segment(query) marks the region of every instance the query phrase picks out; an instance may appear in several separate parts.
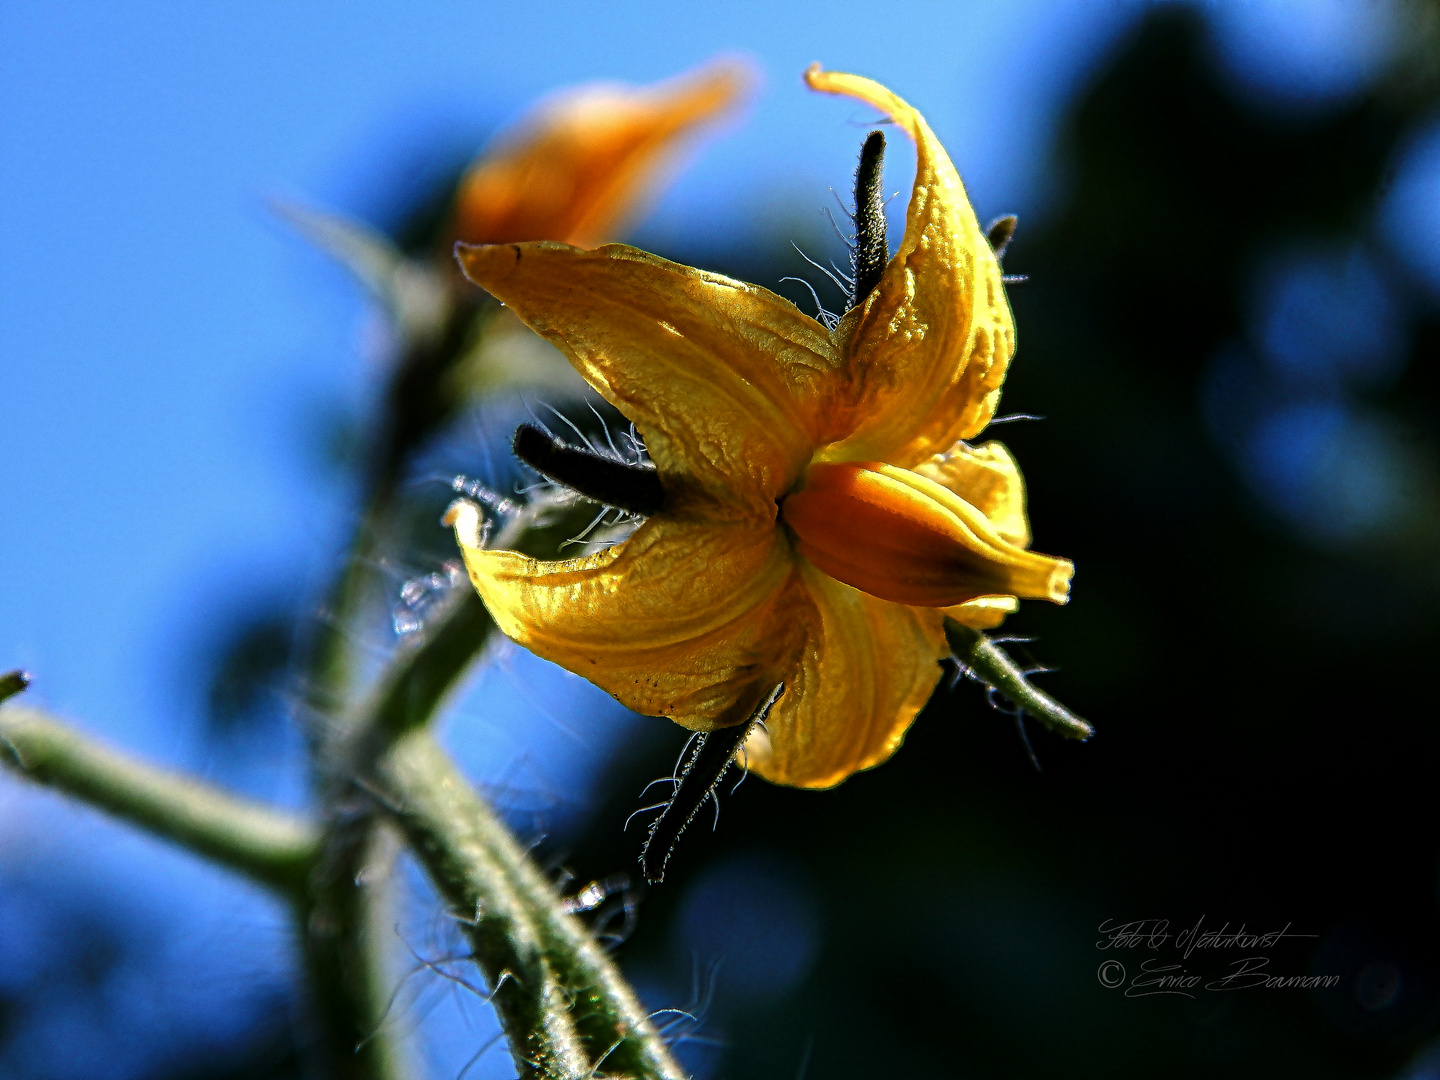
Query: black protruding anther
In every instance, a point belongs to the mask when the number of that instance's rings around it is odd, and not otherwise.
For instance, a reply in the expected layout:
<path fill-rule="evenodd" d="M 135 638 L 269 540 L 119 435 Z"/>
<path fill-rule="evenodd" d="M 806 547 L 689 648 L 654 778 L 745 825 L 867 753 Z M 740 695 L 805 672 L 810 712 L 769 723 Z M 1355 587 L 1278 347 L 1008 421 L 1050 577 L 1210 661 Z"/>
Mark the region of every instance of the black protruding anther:
<path fill-rule="evenodd" d="M 995 219 L 989 226 L 987 232 L 988 241 L 998 259 L 1003 258 L 1005 252 L 1013 238 L 1018 222 L 1018 217 L 1014 215 L 1008 215 Z"/>
<path fill-rule="evenodd" d="M 664 502 L 664 491 L 654 465 L 624 462 L 563 443 L 533 424 L 522 424 L 517 428 L 513 442 L 513 450 L 517 457 L 545 476 L 597 502 L 642 515 L 650 515 L 659 510 Z"/>
<path fill-rule="evenodd" d="M 21 670 L 14 670 L 0 675 L 0 703 L 23 691 L 29 686 L 30 678 L 28 674 Z"/>
<path fill-rule="evenodd" d="M 885 144 L 883 131 L 873 131 L 867 137 L 862 147 L 855 180 L 855 240 L 852 256 L 853 292 L 847 306 L 853 308 L 862 302 L 879 282 L 888 259 L 888 249 L 882 185 Z"/>
<path fill-rule="evenodd" d="M 651 827 L 640 857 L 641 868 L 646 881 L 655 884 L 662 882 L 668 861 L 682 833 L 699 812 L 707 797 L 717 797 L 715 791 L 752 729 L 764 721 L 785 689 L 783 683 L 776 685 L 744 722 L 734 726 L 698 735 L 672 795 Z"/>

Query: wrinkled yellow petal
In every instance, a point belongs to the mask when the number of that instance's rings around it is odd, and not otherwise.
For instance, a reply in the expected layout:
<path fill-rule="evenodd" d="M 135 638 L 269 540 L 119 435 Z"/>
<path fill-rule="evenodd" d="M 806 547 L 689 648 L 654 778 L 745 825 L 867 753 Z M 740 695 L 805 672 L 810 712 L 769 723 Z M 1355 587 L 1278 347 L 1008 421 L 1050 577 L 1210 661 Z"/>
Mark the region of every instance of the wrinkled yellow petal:
<path fill-rule="evenodd" d="M 840 445 L 823 452 L 824 460 L 883 460 L 908 468 L 981 431 L 992 417 L 1016 339 L 997 261 L 981 229 L 951 160 L 919 113 L 880 84 L 854 75 L 821 71 L 816 64 L 805 75 L 812 89 L 857 98 L 885 113 L 916 142 L 917 168 L 905 233 L 877 288 L 841 325 L 848 335 L 847 362 L 854 379 L 859 425 Z"/>
<path fill-rule="evenodd" d="M 786 680 L 786 690 L 766 721 L 766 730 L 754 732 L 745 745 L 749 767 L 771 782 L 807 788 L 830 788 L 856 772 L 882 763 L 898 748 L 909 726 L 928 700 L 940 676 L 939 658 L 949 655 L 939 611 L 912 608 L 880 600 L 835 581 L 814 568 L 805 565 L 801 580 L 807 604 L 795 606 L 795 617 L 804 634 L 802 658 Z"/>
<path fill-rule="evenodd" d="M 453 237 L 473 244 L 550 239 L 588 247 L 609 239 L 659 179 L 682 138 L 734 106 L 752 80 L 747 68 L 735 62 L 720 62 L 678 79 L 646 89 L 609 85 L 582 87 L 554 98 L 481 157 L 461 181 L 454 209 Z"/>
<path fill-rule="evenodd" d="M 943 454 L 937 455 L 915 466 L 914 472 L 940 484 L 984 514 L 997 534 L 1017 546 L 1028 547 L 1030 538 L 1024 482 L 1016 462 L 1006 447 L 997 440 L 975 447 L 960 442 Z"/>
<path fill-rule="evenodd" d="M 774 522 L 776 498 L 795 482 L 830 420 L 827 402 L 838 391 L 840 359 L 828 332 L 792 304 L 764 289 L 665 260 L 619 244 L 588 252 L 560 244 L 540 243 L 457 248 L 467 276 L 512 308 L 526 324 L 559 347 L 588 382 L 637 425 L 675 512 Z"/>
<path fill-rule="evenodd" d="M 478 533 L 467 515 L 453 515 L 469 577 L 499 627 L 512 640 L 598 685 L 635 712 L 672 718 L 698 730 L 729 721 L 735 706 L 783 658 L 773 636 L 784 629 L 769 617 L 775 601 L 793 574 L 793 557 L 777 531 L 711 524 L 702 527 L 657 515 L 641 525 L 629 539 L 605 551 L 570 560 L 542 562 L 512 551 L 485 551 L 474 545 Z"/>

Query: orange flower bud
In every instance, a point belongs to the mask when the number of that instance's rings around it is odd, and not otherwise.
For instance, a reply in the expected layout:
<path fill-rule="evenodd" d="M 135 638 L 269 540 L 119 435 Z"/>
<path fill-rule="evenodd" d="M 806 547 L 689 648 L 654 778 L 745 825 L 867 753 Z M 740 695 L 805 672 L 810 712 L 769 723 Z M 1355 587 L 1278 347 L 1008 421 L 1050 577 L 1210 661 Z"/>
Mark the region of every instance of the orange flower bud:
<path fill-rule="evenodd" d="M 589 247 L 604 242 L 648 193 L 683 138 L 735 105 L 750 83 L 749 69 L 735 62 L 719 62 L 681 79 L 645 89 L 609 86 L 585 87 L 557 98 L 483 156 L 464 177 L 456 195 L 453 237 L 472 244 L 549 239 Z"/>

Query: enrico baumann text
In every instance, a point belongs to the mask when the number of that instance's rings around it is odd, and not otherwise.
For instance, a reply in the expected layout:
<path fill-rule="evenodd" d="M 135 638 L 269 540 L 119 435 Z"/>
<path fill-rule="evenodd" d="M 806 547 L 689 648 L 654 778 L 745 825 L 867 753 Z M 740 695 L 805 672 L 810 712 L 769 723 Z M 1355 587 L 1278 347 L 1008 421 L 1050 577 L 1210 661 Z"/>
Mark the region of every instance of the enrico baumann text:
<path fill-rule="evenodd" d="M 1192 998 L 1200 991 L 1218 992 L 1260 989 L 1323 989 L 1339 984 L 1339 975 L 1286 973 L 1272 969 L 1268 953 L 1288 940 L 1313 939 L 1319 935 L 1294 932 L 1289 921 L 1277 929 L 1251 930 L 1243 922 L 1233 927 L 1229 920 L 1217 926 L 1207 926 L 1203 915 L 1193 925 L 1174 931 L 1170 920 L 1161 918 L 1103 921 L 1098 928 L 1101 938 L 1095 942 L 1097 950 L 1178 954 L 1179 960 L 1189 960 L 1194 953 L 1209 954 L 1216 950 L 1239 951 L 1245 954 L 1205 972 L 1191 971 L 1183 964 L 1160 955 L 1140 957 L 1128 967 L 1117 958 L 1104 959 L 1097 970 L 1098 981 L 1109 990 L 1124 987 L 1124 997 L 1174 995 Z"/>

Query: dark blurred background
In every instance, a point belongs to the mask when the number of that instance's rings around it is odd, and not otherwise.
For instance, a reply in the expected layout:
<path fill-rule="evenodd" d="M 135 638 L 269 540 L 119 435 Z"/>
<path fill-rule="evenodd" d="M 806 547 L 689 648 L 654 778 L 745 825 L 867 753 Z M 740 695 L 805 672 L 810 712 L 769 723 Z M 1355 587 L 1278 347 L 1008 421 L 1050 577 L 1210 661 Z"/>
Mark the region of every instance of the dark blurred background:
<path fill-rule="evenodd" d="M 893 761 L 826 794 L 783 790 L 753 779 L 724 799 L 719 828 L 686 835 L 664 886 L 624 893 L 635 923 L 618 954 L 648 1004 L 690 1012 L 663 1016 L 698 1076 L 788 1079 L 855 1076 L 1440 1077 L 1440 862 L 1434 830 L 1438 736 L 1430 689 L 1440 621 L 1440 8 L 1384 4 L 1384 40 L 1338 84 L 1268 64 L 1264 34 L 1235 42 L 1226 7 L 1135 6 L 1066 103 L 1043 183 L 1054 193 L 1005 256 L 1021 343 L 1000 411 L 1041 416 L 995 428 L 1026 471 L 1037 548 L 1074 558 L 1078 571 L 1069 607 L 1028 606 L 1004 628 L 1018 657 L 1057 669 L 1038 681 L 1099 728 L 1091 744 L 1067 744 L 1030 725 L 1029 744 L 973 681 L 944 684 Z M 580 883 L 633 872 L 642 830 L 621 831 L 644 783 L 668 773 L 685 733 L 608 707 L 576 680 L 508 647 L 480 675 L 448 730 L 452 745 L 548 863 Z M 9 861 L 0 889 L 0 1058 L 16 1077 L 71 1077 L 61 1031 L 36 1041 L 35 1024 L 97 1012 L 150 986 L 126 982 L 133 956 L 174 948 L 139 896 L 93 896 L 83 869 Z M 295 742 L 285 725 L 291 641 L 309 603 L 280 588 L 239 605 L 209 633 L 206 750 L 217 780 L 297 801 Z M 296 1075 L 283 930 L 269 928 L 212 995 L 225 1035 L 207 1040 L 204 1011 L 187 999 L 183 1023 L 129 1011 L 134 1031 L 166 1032 L 174 1052 L 126 1076 L 276 1078 Z M 780 278 L 809 272 L 790 242 L 819 259 L 841 253 L 812 208 L 777 205 L 737 236 L 640 229 L 636 241 L 667 256 L 777 288 L 810 311 L 809 292 Z M 436 1077 L 458 1076 L 495 1031 L 482 1006 L 424 973 L 408 981 L 397 1007 Z M 1138 997 L 1102 984 L 1103 962 L 1176 964 L 1209 982 L 1262 955 L 1271 974 L 1338 976 L 1330 989 L 1258 988 Z M 511 400 L 488 405 L 432 453 L 430 472 L 466 471 L 509 484 L 503 442 L 524 408 Z M 1296 935 L 1251 949 L 1101 948 L 1102 925 L 1142 920 Z M 443 532 L 425 533 L 448 494 L 420 471 L 415 488 L 416 539 L 395 570 L 396 584 L 438 570 L 448 553 Z M 400 937 L 419 956 L 453 948 L 442 920 L 416 878 Z M 376 204 L 375 223 L 405 234 L 445 190 L 438 184 Z M 504 719 L 516 701 L 545 715 L 550 739 L 522 745 Z M 330 401 L 337 469 L 346 469 L 344 429 L 364 412 Z M 153 871 L 168 882 L 210 874 L 175 855 Z M 465 1075 L 507 1076 L 504 1050 L 494 1048 Z M 616 931 L 627 921 L 614 902 L 600 913 Z M 987 193 L 982 218 L 1013 209 Z M 243 919 L 280 921 L 251 902 Z M 1305 33 L 1276 14 L 1273 33 Z"/>

